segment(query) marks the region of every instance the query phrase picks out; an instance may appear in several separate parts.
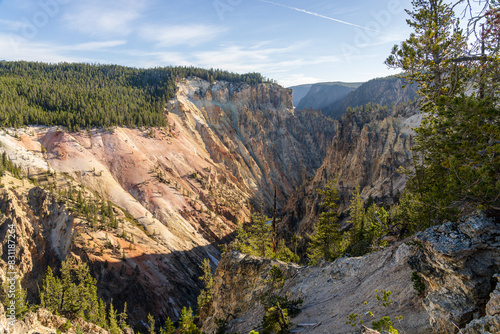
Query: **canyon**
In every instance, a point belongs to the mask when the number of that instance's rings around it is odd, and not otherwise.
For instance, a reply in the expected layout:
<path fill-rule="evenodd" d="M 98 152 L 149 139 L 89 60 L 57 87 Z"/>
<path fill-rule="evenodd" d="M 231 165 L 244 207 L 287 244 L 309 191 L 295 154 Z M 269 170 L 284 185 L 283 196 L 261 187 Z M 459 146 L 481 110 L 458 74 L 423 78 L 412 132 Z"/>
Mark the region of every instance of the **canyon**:
<path fill-rule="evenodd" d="M 216 267 L 220 256 L 218 245 L 231 240 L 238 224 L 249 222 L 252 209 L 267 210 L 271 207 L 275 183 L 280 208 L 293 192 L 321 166 L 337 124 L 315 111 L 300 111 L 292 109 L 292 92 L 272 84 L 251 85 L 240 83 L 217 82 L 213 84 L 196 78 L 179 81 L 176 94 L 165 110 L 168 121 L 167 127 L 134 129 L 117 127 L 68 133 L 63 128 L 36 126 L 4 130 L 0 136 L 0 143 L 7 156 L 22 169 L 25 179 L 3 179 L 4 203 L 13 203 L 3 209 L 4 218 L 21 222 L 15 226 L 21 238 L 19 249 L 32 263 L 21 271 L 20 278 L 34 303 L 36 289 L 48 265 L 57 266 L 69 256 L 79 258 L 88 263 L 98 282 L 99 291 L 106 301 L 113 300 L 119 310 L 125 302 L 142 306 L 131 311 L 131 320 L 135 322 L 145 318 L 149 312 L 159 319 L 178 319 L 182 306 L 196 307 L 196 297 L 201 289 L 199 264 L 206 258 Z M 117 228 L 96 228 L 84 217 L 73 213 L 75 200 L 67 194 L 81 192 L 86 200 L 98 203 L 109 201 L 118 220 Z M 59 224 L 60 214 L 65 217 L 64 233 L 48 232 Z M 40 231 L 46 231 L 42 242 L 33 247 L 32 241 L 40 238 Z M 5 265 L 1 277 L 5 281 Z"/>
<path fill-rule="evenodd" d="M 228 319 L 229 330 L 245 332 L 257 326 L 263 314 L 258 297 L 268 290 L 267 274 L 274 264 L 286 274 L 286 283 L 280 293 L 302 298 L 305 306 L 294 321 L 298 333 L 313 330 L 318 333 L 347 332 L 346 317 L 350 312 L 361 312 L 362 304 L 377 289 L 392 291 L 396 307 L 386 314 L 392 317 L 404 315 L 405 333 L 429 333 L 438 325 L 450 332 L 449 321 L 465 326 L 485 326 L 495 320 L 495 312 L 481 312 L 490 300 L 489 309 L 495 309 L 493 275 L 498 262 L 493 223 L 485 217 L 471 218 L 468 223 L 431 231 L 360 258 L 341 258 L 334 262 L 307 267 L 243 255 L 229 249 L 223 254 L 219 246 L 231 242 L 239 225 L 249 223 L 253 212 L 272 214 L 275 185 L 278 215 L 282 218 L 278 225 L 278 236 L 287 240 L 294 235 L 302 236 L 302 249 L 318 219 L 320 201 L 317 189 L 334 180 L 338 183 L 341 217 L 346 218 L 354 187 L 358 184 L 363 198 L 388 206 L 405 187 L 406 177 L 400 168 L 408 168 L 412 160 L 413 130 L 422 121 L 418 101 L 406 98 L 404 91 L 393 94 L 394 102 L 369 102 L 347 110 L 337 121 L 317 110 L 293 108 L 292 91 L 270 83 L 252 84 L 221 81 L 210 82 L 194 77 L 178 80 L 176 92 L 165 108 L 167 126 L 134 128 L 112 127 L 69 132 L 63 127 L 32 126 L 16 129 L 4 129 L 0 134 L 1 150 L 23 171 L 20 179 L 7 174 L 2 177 L 0 209 L 3 215 L 0 232 L 5 236 L 7 225 L 14 223 L 18 238 L 19 279 L 31 302 L 36 303 L 40 283 L 47 267 L 59 268 L 61 261 L 70 258 L 85 262 L 96 279 L 99 296 L 121 311 L 127 301 L 131 325 L 143 324 L 149 313 L 162 322 L 168 317 L 176 321 L 183 306 L 196 307 L 196 299 L 202 288 L 200 263 L 207 258 L 215 272 L 214 285 L 216 293 L 207 308 L 202 310 L 203 329 L 210 333 L 217 328 L 216 319 Z M 20 331 L 33 327 L 32 333 L 51 333 L 65 323 L 65 318 L 46 315 L 43 309 L 29 315 L 19 326 Z M 439 249 L 437 240 L 449 234 L 446 228 L 461 231 L 462 244 L 478 245 L 479 240 L 491 240 L 474 248 L 454 251 L 459 260 L 449 260 L 446 249 Z M 463 261 L 464 272 L 484 254 L 488 254 L 488 268 L 469 277 L 470 282 L 457 289 L 457 276 L 449 262 Z M 426 298 L 418 296 L 411 286 L 410 277 L 416 271 L 428 288 Z M 441 296 L 453 292 L 461 311 L 457 308 L 453 319 L 447 318 L 448 306 Z M 100 214 L 90 218 L 79 209 L 81 200 L 101 208 Z M 5 282 L 8 269 L 5 250 L 0 265 L 0 279 Z M 367 300 L 368 307 L 380 314 L 385 311 L 376 302 Z M 345 98 L 356 94 L 367 95 L 369 88 L 361 84 L 362 94 L 353 90 Z M 82 322 L 80 326 L 91 332 L 94 325 Z M 114 218 L 105 217 L 103 209 L 107 207 Z M 478 288 L 486 281 L 491 283 L 486 289 Z M 8 326 L 2 317 L 0 328 Z M 470 230 L 473 224 L 483 227 Z M 465 294 L 469 300 L 462 303 Z"/>

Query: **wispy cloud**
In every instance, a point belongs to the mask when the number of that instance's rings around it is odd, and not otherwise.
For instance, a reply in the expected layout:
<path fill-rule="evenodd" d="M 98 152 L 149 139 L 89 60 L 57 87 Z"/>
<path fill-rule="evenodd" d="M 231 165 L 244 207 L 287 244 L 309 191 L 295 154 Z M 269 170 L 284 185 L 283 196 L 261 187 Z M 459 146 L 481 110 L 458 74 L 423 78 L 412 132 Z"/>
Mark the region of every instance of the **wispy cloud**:
<path fill-rule="evenodd" d="M 180 45 L 187 45 L 194 46 L 212 40 L 228 29 L 212 25 L 192 24 L 190 25 L 185 25 L 165 26 L 161 27 L 155 26 L 146 26 L 140 29 L 139 32 L 142 37 L 151 41 L 155 42 L 157 47 L 168 47 Z"/>
<path fill-rule="evenodd" d="M 273 5 L 281 7 L 300 12 L 310 15 L 329 20 L 339 23 L 355 27 L 374 32 L 381 33 L 380 31 L 352 23 L 337 19 L 317 13 L 298 8 L 266 0 L 257 0 L 263 3 L 267 3 Z"/>
<path fill-rule="evenodd" d="M 99 0 L 90 0 L 83 2 L 74 2 L 72 6 L 67 9 L 63 17 L 63 20 L 69 28 L 86 34 L 103 36 L 116 35 L 125 36 L 132 32 L 134 28 L 133 22 L 140 18 L 142 12 L 146 7 L 146 2 L 138 0 L 109 0 L 105 1 Z"/>
<path fill-rule="evenodd" d="M 217 46 L 210 51 L 182 52 L 159 52 L 149 53 L 141 51 L 129 51 L 129 55 L 138 59 L 138 66 L 145 67 L 149 67 L 173 65 L 192 65 L 207 68 L 220 68 L 231 71 L 240 73 L 253 72 L 257 71 L 265 74 L 271 76 L 288 72 L 303 66 L 312 65 L 337 63 L 341 59 L 335 56 L 316 57 L 312 55 L 310 58 L 301 57 L 296 55 L 300 49 L 305 47 L 307 43 L 296 43 L 290 46 L 275 46 L 277 42 L 269 41 L 264 41 L 258 43 L 247 45 L 230 44 Z"/>
<path fill-rule="evenodd" d="M 100 51 L 107 50 L 111 48 L 123 45 L 127 43 L 127 41 L 123 40 L 113 40 L 109 41 L 100 41 L 81 43 L 80 44 L 64 46 L 65 49 L 73 51 Z"/>
<path fill-rule="evenodd" d="M 0 50 L 2 50 L 2 59 L 11 60 L 39 61 L 53 63 L 66 61 L 67 62 L 90 62 L 90 59 L 81 58 L 68 55 L 65 51 L 66 47 L 61 46 L 53 43 L 47 43 L 35 42 L 25 39 L 14 34 L 8 34 L 0 33 Z"/>
<path fill-rule="evenodd" d="M 2 27 L 6 29 L 8 31 L 18 31 L 22 29 L 25 25 L 25 23 L 20 21 L 16 21 L 3 19 L 0 19 L 0 27 Z"/>
<path fill-rule="evenodd" d="M 310 76 L 302 74 L 290 74 L 285 76 L 280 80 L 280 84 L 284 86 L 285 87 L 289 87 L 298 84 L 308 84 L 320 82 L 325 79 L 322 78 Z"/>

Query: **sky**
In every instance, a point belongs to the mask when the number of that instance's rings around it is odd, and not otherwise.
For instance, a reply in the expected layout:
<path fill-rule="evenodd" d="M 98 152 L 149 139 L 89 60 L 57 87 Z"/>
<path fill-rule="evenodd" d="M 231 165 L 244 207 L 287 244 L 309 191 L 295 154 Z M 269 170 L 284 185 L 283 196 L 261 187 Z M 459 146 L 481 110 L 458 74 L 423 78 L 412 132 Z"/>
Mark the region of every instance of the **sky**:
<path fill-rule="evenodd" d="M 410 8 L 410 0 L 188 0 L 176 1 L 168 0 L 0 0 L 0 59 L 11 61 L 18 60 L 50 62 L 78 62 L 125 65 L 140 68 L 160 67 L 174 65 L 218 68 L 238 73 L 258 72 L 286 87 L 301 84 L 332 81 L 360 82 L 397 73 L 383 64 L 393 46 L 409 36 L 410 29 L 406 24 L 405 8 Z"/>

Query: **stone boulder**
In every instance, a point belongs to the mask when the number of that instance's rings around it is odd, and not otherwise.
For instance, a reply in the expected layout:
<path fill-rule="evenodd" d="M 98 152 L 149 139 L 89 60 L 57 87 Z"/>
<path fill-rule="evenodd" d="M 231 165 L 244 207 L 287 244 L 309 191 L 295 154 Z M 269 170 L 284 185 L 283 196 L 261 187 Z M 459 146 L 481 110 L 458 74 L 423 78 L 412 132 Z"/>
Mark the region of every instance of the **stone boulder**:
<path fill-rule="evenodd" d="M 489 294 L 495 289 L 494 275 L 499 272 L 500 264 L 500 226 L 492 218 L 488 218 L 483 214 L 477 214 L 456 223 L 450 222 L 443 225 L 432 227 L 416 235 L 414 241 L 415 248 L 419 248 L 418 253 L 409 259 L 409 265 L 424 279 L 427 289 L 427 293 L 423 303 L 429 315 L 432 326 L 440 333 L 456 333 L 460 328 L 464 328 L 468 323 L 485 315 L 486 306 L 490 298 L 494 300 L 489 308 L 490 312 L 498 306 L 498 293 Z"/>

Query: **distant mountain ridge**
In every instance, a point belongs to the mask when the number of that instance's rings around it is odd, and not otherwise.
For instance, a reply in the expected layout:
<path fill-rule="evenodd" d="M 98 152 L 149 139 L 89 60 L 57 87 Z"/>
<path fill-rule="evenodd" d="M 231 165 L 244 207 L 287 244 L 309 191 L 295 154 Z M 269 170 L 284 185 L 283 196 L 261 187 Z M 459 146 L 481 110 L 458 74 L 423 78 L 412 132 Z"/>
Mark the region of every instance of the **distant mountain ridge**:
<path fill-rule="evenodd" d="M 302 99 L 306 96 L 313 85 L 314 84 L 305 84 L 301 85 L 289 87 L 289 89 L 292 89 L 293 93 L 293 105 L 296 107 Z"/>
<path fill-rule="evenodd" d="M 364 83 L 354 83 L 332 82 L 312 84 L 307 93 L 301 98 L 299 102 L 295 102 L 303 94 L 308 85 L 290 87 L 293 91 L 294 99 L 294 105 L 298 110 L 311 108 L 315 110 L 320 108 L 324 115 L 339 120 L 349 107 L 353 108 L 359 106 L 363 106 L 368 103 L 377 104 L 388 107 L 412 101 L 417 97 L 415 85 L 405 85 L 403 79 L 392 76 L 377 78 Z"/>
<path fill-rule="evenodd" d="M 293 91 L 293 102 L 295 107 L 300 110 L 305 109 L 312 108 L 313 110 L 322 109 L 322 110 L 327 106 L 337 101 L 342 99 L 352 91 L 362 85 L 362 83 L 329 82 L 323 82 L 325 83 L 320 83 L 290 87 Z"/>
<path fill-rule="evenodd" d="M 358 89 L 351 91 L 343 100 L 338 100 L 331 104 L 326 106 L 322 110 L 323 114 L 339 120 L 349 107 L 353 108 L 359 106 L 363 106 L 369 103 L 389 107 L 392 105 L 396 106 L 403 103 L 407 103 L 412 101 L 418 96 L 416 92 L 416 85 L 407 85 L 403 79 L 392 76 L 373 79 L 363 84 Z"/>

